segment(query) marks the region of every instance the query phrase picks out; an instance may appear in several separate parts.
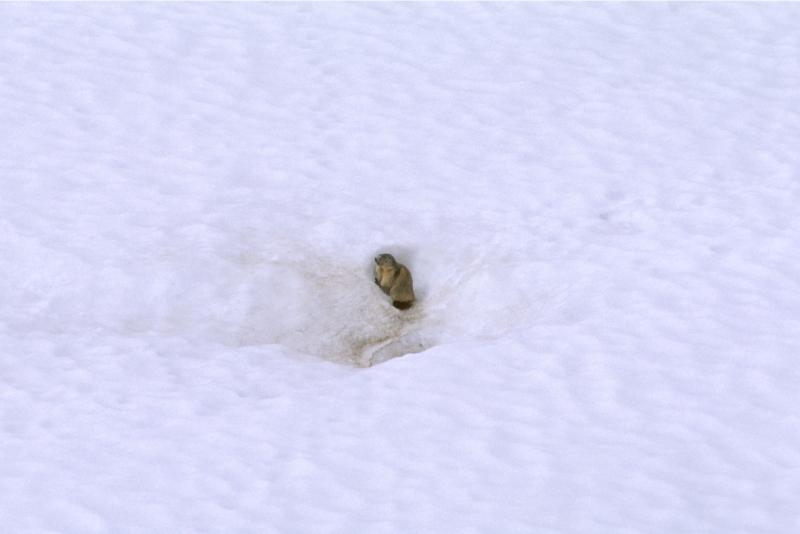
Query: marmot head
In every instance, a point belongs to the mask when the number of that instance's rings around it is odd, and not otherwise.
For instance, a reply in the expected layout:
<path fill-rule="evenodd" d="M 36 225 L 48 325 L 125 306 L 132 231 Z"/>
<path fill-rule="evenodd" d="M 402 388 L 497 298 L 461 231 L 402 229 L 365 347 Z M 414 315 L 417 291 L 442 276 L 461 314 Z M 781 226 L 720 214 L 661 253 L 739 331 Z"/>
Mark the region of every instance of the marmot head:
<path fill-rule="evenodd" d="M 397 263 L 393 256 L 390 254 L 384 253 L 380 254 L 374 258 L 376 265 L 381 266 L 385 266 L 396 267 Z"/>

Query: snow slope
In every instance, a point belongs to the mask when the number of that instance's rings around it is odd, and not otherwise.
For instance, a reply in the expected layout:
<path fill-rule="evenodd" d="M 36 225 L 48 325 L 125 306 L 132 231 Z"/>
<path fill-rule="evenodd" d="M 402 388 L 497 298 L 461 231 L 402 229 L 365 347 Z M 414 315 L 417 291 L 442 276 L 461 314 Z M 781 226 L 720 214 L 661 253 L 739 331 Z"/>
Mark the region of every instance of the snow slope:
<path fill-rule="evenodd" d="M 0 523 L 7 532 L 525 533 L 664 532 L 788 533 L 800 531 L 800 267 L 800 5 L 776 4 L 72 4 L 0 4 Z M 413 272 L 420 302 L 407 313 L 397 312 L 372 283 L 369 261 L 382 250 L 395 253 Z"/>

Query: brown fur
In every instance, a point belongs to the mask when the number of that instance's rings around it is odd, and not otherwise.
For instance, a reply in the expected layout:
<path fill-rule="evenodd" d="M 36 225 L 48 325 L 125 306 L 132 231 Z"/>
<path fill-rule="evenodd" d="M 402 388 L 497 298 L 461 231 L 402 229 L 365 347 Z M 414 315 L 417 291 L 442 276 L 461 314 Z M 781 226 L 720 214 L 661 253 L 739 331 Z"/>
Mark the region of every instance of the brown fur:
<path fill-rule="evenodd" d="M 375 271 L 375 283 L 388 295 L 392 298 L 392 304 L 397 308 L 403 310 L 410 308 L 415 300 L 413 289 L 413 284 L 410 272 L 404 265 L 398 263 L 391 254 L 380 254 L 374 260 L 376 264 Z"/>

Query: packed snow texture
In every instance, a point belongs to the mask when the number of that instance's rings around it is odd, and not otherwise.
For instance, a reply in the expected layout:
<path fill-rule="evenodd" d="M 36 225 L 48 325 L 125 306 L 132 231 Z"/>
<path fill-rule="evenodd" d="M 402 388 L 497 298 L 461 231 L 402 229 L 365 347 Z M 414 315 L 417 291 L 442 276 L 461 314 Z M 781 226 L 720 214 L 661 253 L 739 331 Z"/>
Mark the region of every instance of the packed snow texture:
<path fill-rule="evenodd" d="M 800 527 L 800 4 L 0 4 L 0 521 L 4 532 L 517 533 L 793 533 Z M 409 312 L 399 312 L 372 282 L 371 257 L 390 251 L 412 269 L 419 301 Z"/>

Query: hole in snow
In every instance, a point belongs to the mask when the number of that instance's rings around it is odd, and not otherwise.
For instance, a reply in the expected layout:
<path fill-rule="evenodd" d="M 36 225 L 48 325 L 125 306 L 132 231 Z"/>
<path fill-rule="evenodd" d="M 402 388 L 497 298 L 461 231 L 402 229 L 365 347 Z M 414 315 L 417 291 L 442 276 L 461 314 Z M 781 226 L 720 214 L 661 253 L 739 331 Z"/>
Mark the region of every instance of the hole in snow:
<path fill-rule="evenodd" d="M 407 252 L 398 256 L 413 272 L 418 300 L 410 310 L 400 311 L 391 306 L 389 300 L 372 281 L 372 266 L 338 263 L 329 259 L 305 258 L 299 261 L 240 261 L 250 280 L 246 292 L 249 302 L 233 342 L 242 345 L 279 343 L 301 352 L 357 366 L 371 366 L 405 354 L 420 352 L 440 343 L 492 338 L 541 320 L 560 319 L 580 320 L 579 311 L 585 308 L 585 302 L 576 308 L 569 295 L 576 295 L 575 280 L 566 280 L 564 272 L 557 266 L 525 261 L 511 261 L 507 258 L 470 255 L 454 263 L 442 264 L 434 254 L 416 256 Z M 421 257 L 430 258 L 426 264 Z"/>
<path fill-rule="evenodd" d="M 435 344 L 434 337 L 422 331 L 425 323 L 425 302 L 418 301 L 410 310 L 401 311 L 392 307 L 389 300 L 372 281 L 371 270 L 318 259 L 306 259 L 299 261 L 245 261 L 243 265 L 250 273 L 249 301 L 238 332 L 232 342 L 238 345 L 249 345 L 278 343 L 301 352 L 344 363 L 366 367 L 406 354 L 425 350 Z"/>

